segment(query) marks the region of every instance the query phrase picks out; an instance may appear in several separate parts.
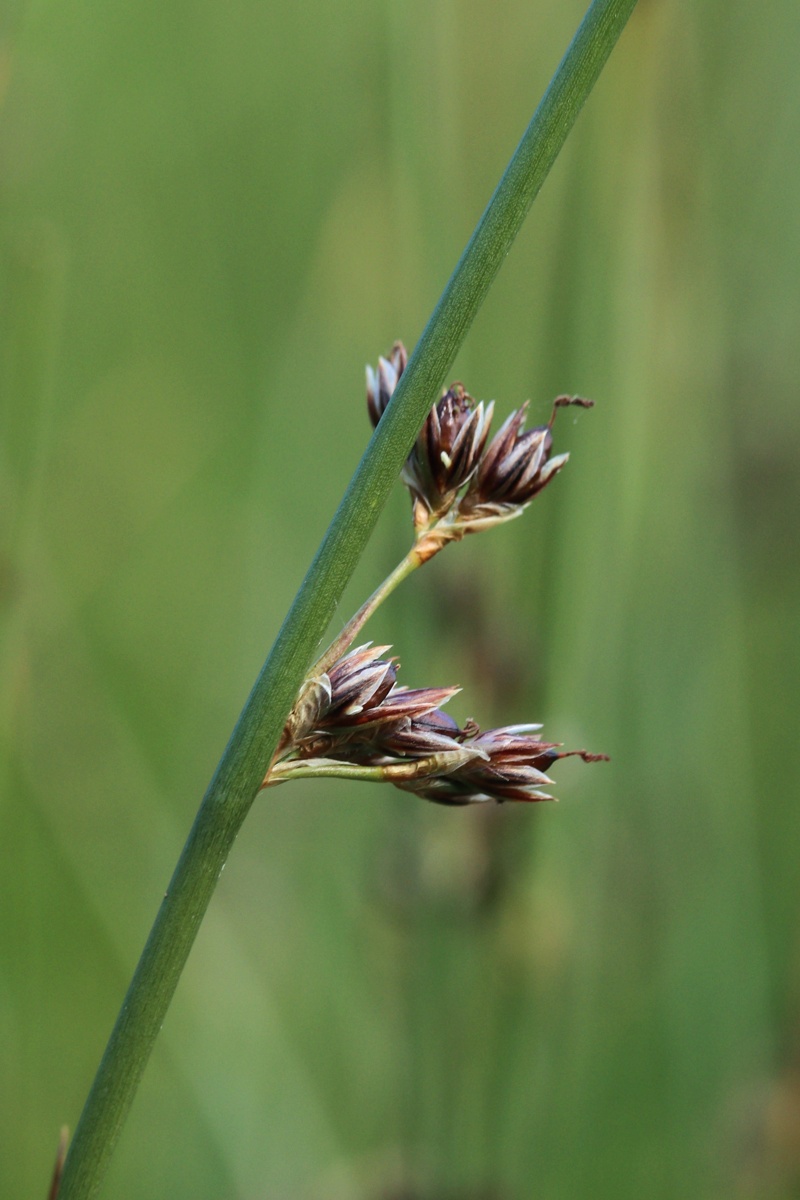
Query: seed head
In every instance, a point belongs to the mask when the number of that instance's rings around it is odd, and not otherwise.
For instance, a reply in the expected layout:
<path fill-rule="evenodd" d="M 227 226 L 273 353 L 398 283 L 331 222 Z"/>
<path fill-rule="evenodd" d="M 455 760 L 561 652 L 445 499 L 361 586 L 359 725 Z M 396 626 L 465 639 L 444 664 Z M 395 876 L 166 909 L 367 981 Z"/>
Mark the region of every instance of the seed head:
<path fill-rule="evenodd" d="M 308 680 L 288 721 L 280 746 L 294 762 L 319 759 L 362 767 L 380 768 L 380 777 L 423 798 L 446 805 L 512 801 L 537 801 L 553 799 L 542 787 L 553 783 L 545 771 L 560 758 L 577 755 L 588 762 L 607 759 L 584 751 L 562 751 L 557 743 L 543 742 L 538 735 L 541 725 L 513 725 L 483 732 L 471 720 L 462 728 L 441 708 L 459 689 L 454 687 L 413 689 L 396 686 L 396 660 L 379 657 L 391 647 L 366 644 L 339 658 L 328 671 Z"/>
<path fill-rule="evenodd" d="M 366 644 L 345 655 L 301 692 L 299 704 L 303 701 L 304 723 L 294 720 L 291 742 L 301 757 L 324 756 L 362 763 L 387 752 L 395 738 L 406 739 L 408 746 L 426 744 L 429 753 L 452 748 L 444 740 L 449 719 L 443 714 L 426 722 L 426 718 L 459 691 L 456 687 L 412 689 L 396 686 L 397 669 L 396 660 L 379 657 L 391 647 Z M 296 705 L 287 727 L 291 725 L 297 711 Z M 288 746 L 290 739 L 284 735 L 283 745 Z M 306 697 L 313 693 L 313 705 Z"/>
<path fill-rule="evenodd" d="M 494 403 L 477 402 L 460 383 L 454 383 L 431 409 L 401 475 L 412 496 L 414 524 L 418 534 L 417 550 L 423 561 L 439 551 L 448 542 L 518 516 L 568 461 L 568 453 L 553 457 L 553 425 L 558 408 L 569 406 L 592 407 L 593 402 L 576 396 L 561 395 L 555 400 L 549 423 L 526 431 L 527 402 L 511 414 L 486 449 Z M 367 404 L 372 424 L 376 427 L 409 360 L 404 345 L 397 341 L 388 358 L 380 358 L 377 369 L 367 368 Z"/>

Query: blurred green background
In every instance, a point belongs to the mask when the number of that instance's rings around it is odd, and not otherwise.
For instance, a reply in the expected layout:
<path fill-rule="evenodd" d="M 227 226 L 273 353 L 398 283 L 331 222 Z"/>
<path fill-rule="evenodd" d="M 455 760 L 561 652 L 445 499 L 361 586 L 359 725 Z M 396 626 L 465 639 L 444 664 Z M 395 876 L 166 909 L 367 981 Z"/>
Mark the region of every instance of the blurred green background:
<path fill-rule="evenodd" d="M 594 412 L 560 417 L 557 448 L 572 451 L 570 467 L 518 523 L 450 549 L 389 602 L 369 633 L 394 644 L 407 685 L 464 684 L 451 711 L 487 725 L 539 719 L 552 737 L 613 755 L 610 766 L 562 765 L 556 807 L 442 810 L 392 790 L 329 781 L 286 787 L 257 802 L 226 869 L 115 1158 L 103 1195 L 231 1200 L 541 1200 L 800 1197 L 800 812 L 798 808 L 800 417 L 799 9 L 795 0 L 642 0 L 476 323 L 452 374 L 505 415 L 528 396 L 539 420 L 559 390 L 594 396 Z M 0 17 L 0 127 L 2 760 L 0 986 L 0 1195 L 44 1198 L 61 1123 L 74 1125 L 119 1003 L 198 802 L 249 688 L 368 437 L 362 370 L 399 336 L 412 346 L 583 11 L 583 0 L 289 3 L 12 3 Z M 408 503 L 399 485 L 340 610 L 339 625 L 408 547 Z"/>

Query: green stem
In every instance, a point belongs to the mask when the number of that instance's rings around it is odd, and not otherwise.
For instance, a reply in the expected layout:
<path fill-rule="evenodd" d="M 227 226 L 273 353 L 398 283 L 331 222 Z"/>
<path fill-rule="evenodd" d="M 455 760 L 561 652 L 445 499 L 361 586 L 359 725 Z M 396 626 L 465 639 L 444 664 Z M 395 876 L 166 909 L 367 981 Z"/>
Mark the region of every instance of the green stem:
<path fill-rule="evenodd" d="M 318 675 L 324 672 L 344 654 L 352 644 L 360 631 L 377 609 L 402 581 L 423 563 L 414 547 L 373 593 L 346 625 L 341 632 L 311 669 L 310 675 Z"/>
<path fill-rule="evenodd" d="M 264 789 L 298 778 L 341 778 L 353 781 L 384 782 L 402 782 L 425 777 L 446 775 L 478 757 L 487 757 L 472 749 L 463 748 L 458 750 L 439 752 L 420 759 L 398 760 L 378 765 L 363 765 L 328 759 L 316 759 L 296 760 L 278 764 L 272 768 L 264 784 Z"/>
<path fill-rule="evenodd" d="M 90 1200 L 98 1190 L 222 868 L 257 793 L 288 714 L 317 647 L 429 409 L 538 192 L 637 1 L 593 0 L 420 338 L 392 398 L 364 454 L 245 705 L 201 805 L 133 977 L 79 1121 L 64 1168 L 58 1200 Z"/>
<path fill-rule="evenodd" d="M 412 572 L 428 561 L 450 541 L 459 540 L 463 535 L 459 528 L 456 510 L 419 533 L 415 545 L 361 607 L 310 670 L 309 675 L 314 676 L 328 670 L 350 647 L 360 631 L 377 609 Z"/>
<path fill-rule="evenodd" d="M 340 778 L 359 781 L 380 782 L 384 781 L 383 768 L 379 766 L 360 765 L 324 759 L 299 760 L 278 764 L 271 769 L 264 783 L 264 789 L 299 778 Z"/>

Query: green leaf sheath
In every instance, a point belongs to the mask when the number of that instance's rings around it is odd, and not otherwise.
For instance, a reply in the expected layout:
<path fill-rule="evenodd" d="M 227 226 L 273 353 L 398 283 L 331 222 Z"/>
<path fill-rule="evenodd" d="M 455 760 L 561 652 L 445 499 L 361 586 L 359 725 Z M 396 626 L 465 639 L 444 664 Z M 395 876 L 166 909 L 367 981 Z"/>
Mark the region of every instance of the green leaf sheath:
<path fill-rule="evenodd" d="M 529 209 L 637 0 L 596 0 L 591 5 L 426 326 L 391 401 L 360 462 L 247 701 L 204 798 L 132 980 L 73 1138 L 62 1178 L 59 1200 L 87 1200 L 96 1194 L 223 865 L 257 792 L 300 684 L 428 410 L 436 396 L 462 342 Z"/>

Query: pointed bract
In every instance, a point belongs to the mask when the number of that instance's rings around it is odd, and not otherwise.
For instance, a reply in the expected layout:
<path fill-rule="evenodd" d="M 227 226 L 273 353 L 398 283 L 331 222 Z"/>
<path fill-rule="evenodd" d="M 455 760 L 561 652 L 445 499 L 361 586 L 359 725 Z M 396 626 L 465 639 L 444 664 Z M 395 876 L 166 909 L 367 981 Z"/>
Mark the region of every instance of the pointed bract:
<path fill-rule="evenodd" d="M 321 711 L 317 722 L 321 725 L 348 724 L 352 720 L 379 707 L 396 682 L 396 668 L 394 659 L 382 660 L 378 656 L 388 650 L 389 646 L 372 647 L 369 643 L 351 651 L 336 662 L 327 673 L 331 691 L 329 702 Z"/>

